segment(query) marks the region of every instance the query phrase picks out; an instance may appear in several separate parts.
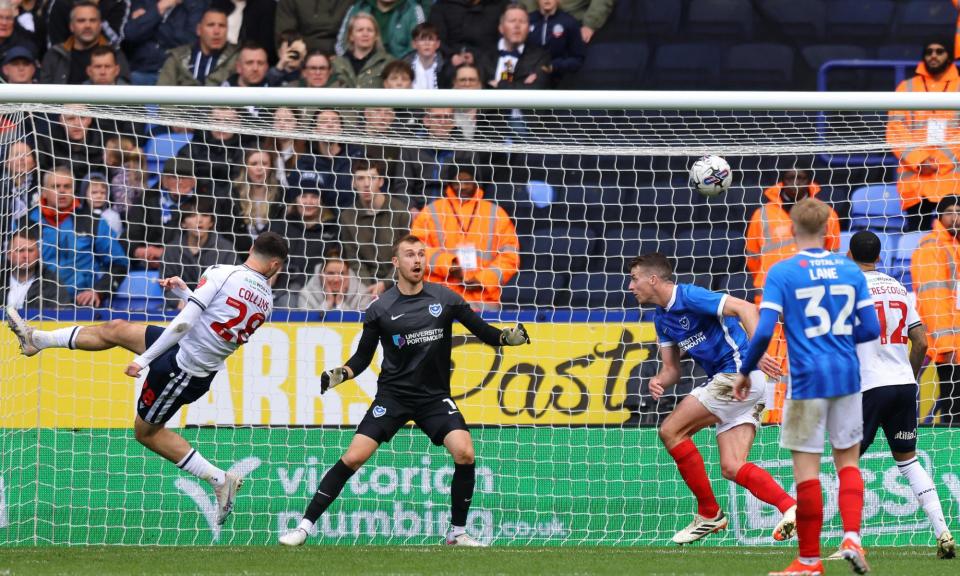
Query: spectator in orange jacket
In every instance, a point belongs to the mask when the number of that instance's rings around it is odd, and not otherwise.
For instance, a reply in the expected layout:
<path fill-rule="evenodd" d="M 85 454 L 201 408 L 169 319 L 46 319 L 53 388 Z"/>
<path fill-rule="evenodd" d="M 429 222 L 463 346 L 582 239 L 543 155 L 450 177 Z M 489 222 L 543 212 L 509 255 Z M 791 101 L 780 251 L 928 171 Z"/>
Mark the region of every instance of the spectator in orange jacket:
<path fill-rule="evenodd" d="M 754 286 L 758 289 L 762 289 L 768 271 L 776 263 L 790 257 L 798 251 L 793 238 L 792 223 L 788 214 L 797 201 L 805 196 L 816 197 L 822 189 L 813 180 L 813 171 L 802 169 L 788 169 L 783 172 L 781 181 L 764 191 L 767 202 L 753 213 L 748 226 L 746 237 L 747 267 L 753 276 Z M 827 225 L 826 250 L 837 251 L 840 246 L 840 229 L 838 214 L 832 209 Z"/>
<path fill-rule="evenodd" d="M 899 161 L 898 176 L 898 190 L 901 197 L 901 205 L 908 217 L 907 225 L 909 230 L 930 229 L 938 201 L 945 196 L 960 193 L 960 146 L 948 146 L 947 142 L 957 142 L 960 137 L 960 128 L 956 125 L 954 110 L 929 110 L 909 111 L 890 111 L 886 137 Z M 915 76 L 902 82 L 897 88 L 897 92 L 960 92 L 960 75 L 953 63 L 952 45 L 948 40 L 935 40 L 924 45 L 923 58 L 917 67 Z"/>
<path fill-rule="evenodd" d="M 454 169 L 455 175 L 445 190 L 445 196 L 429 204 L 418 214 L 411 227 L 411 233 L 425 241 L 428 266 L 426 281 L 442 283 L 460 294 L 477 309 L 500 309 L 501 287 L 517 273 L 519 265 L 519 243 L 514 225 L 505 211 L 493 202 L 483 199 L 483 189 L 477 184 L 475 168 L 464 163 L 457 163 Z"/>
<path fill-rule="evenodd" d="M 957 271 L 960 264 L 960 196 L 945 196 L 938 205 L 938 218 L 933 225 L 933 231 L 922 239 L 912 258 L 911 267 L 913 285 L 917 300 L 917 310 L 927 329 L 928 341 L 927 355 L 936 363 L 940 394 L 935 409 L 941 413 L 941 424 L 954 425 L 960 423 L 960 347 L 960 311 L 957 307 L 958 282 L 960 278 Z"/>

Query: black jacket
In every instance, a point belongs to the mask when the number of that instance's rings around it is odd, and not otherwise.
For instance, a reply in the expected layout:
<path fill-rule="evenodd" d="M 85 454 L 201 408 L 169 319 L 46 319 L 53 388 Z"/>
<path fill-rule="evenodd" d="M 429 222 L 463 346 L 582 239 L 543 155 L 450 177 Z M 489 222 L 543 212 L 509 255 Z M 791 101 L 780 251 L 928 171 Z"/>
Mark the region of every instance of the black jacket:
<path fill-rule="evenodd" d="M 339 248 L 339 228 L 336 221 L 319 223 L 307 228 L 302 220 L 289 219 L 276 221 L 271 224 L 270 230 L 288 239 L 289 245 L 289 257 L 287 267 L 287 271 L 290 277 L 289 284 L 298 290 L 307 284 L 308 278 L 317 265 L 322 263 L 326 251 L 331 248 Z"/>
<path fill-rule="evenodd" d="M 522 53 L 516 63 L 512 80 L 499 80 L 496 89 L 546 89 L 550 87 L 550 80 L 552 71 L 550 54 L 543 49 L 528 41 L 525 45 Z M 479 58 L 482 74 L 487 81 L 494 80 L 500 56 L 498 48 L 494 48 L 483 53 Z M 536 74 L 535 80 L 530 84 L 525 84 L 525 79 L 532 74 Z"/>
<path fill-rule="evenodd" d="M 55 309 L 73 304 L 65 286 L 59 283 L 55 272 L 51 270 L 41 267 L 41 274 L 29 287 L 24 306 L 20 306 L 19 309 Z M 0 304 L 7 305 L 10 275 L 8 267 L 4 267 L 4 271 L 0 278 Z"/>
<path fill-rule="evenodd" d="M 161 246 L 171 244 L 177 239 L 179 232 L 180 213 L 178 207 L 174 207 L 167 223 L 163 223 L 163 211 L 161 207 L 161 191 L 154 189 L 146 189 L 143 196 L 142 204 L 134 205 L 128 208 L 126 220 L 126 240 L 128 252 L 131 258 L 137 248 L 149 245 Z"/>
<path fill-rule="evenodd" d="M 208 233 L 207 240 L 197 255 L 187 248 L 187 241 L 184 234 L 180 234 L 174 243 L 170 244 L 165 248 L 162 260 L 161 277 L 166 278 L 173 276 L 179 276 L 191 290 L 195 289 L 203 272 L 211 266 L 219 264 L 228 265 L 235 264 L 238 260 L 232 245 L 213 231 Z M 167 300 L 167 307 L 175 309 L 179 298 L 170 296 Z"/>
<path fill-rule="evenodd" d="M 440 52 L 448 59 L 453 55 L 464 51 L 473 53 L 475 57 L 486 51 L 495 48 L 500 35 L 498 30 L 500 17 L 509 0 L 438 0 L 430 10 L 429 21 L 437 27 L 441 41 Z"/>

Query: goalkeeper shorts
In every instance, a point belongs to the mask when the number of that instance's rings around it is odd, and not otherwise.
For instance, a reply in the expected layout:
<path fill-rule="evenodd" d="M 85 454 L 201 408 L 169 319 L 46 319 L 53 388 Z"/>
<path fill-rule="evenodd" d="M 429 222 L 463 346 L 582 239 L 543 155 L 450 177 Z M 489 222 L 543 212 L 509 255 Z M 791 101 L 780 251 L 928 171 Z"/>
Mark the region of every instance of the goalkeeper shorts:
<path fill-rule="evenodd" d="M 465 420 L 453 400 L 447 397 L 440 397 L 402 400 L 386 394 L 378 394 L 371 405 L 358 427 L 356 433 L 364 435 L 381 444 L 390 441 L 397 432 L 411 420 L 429 437 L 434 445 L 441 446 L 447 434 L 454 430 L 468 430 Z"/>

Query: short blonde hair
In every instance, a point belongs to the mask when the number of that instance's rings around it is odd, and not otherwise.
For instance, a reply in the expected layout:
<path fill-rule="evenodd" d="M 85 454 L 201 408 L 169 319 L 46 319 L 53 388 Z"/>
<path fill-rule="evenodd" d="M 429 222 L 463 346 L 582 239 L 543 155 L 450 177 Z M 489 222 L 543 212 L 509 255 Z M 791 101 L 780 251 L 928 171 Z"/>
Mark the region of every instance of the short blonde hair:
<path fill-rule="evenodd" d="M 800 200 L 790 211 L 790 216 L 795 229 L 795 233 L 808 236 L 825 235 L 827 222 L 830 215 L 830 208 L 823 202 L 814 198 L 808 197 Z"/>

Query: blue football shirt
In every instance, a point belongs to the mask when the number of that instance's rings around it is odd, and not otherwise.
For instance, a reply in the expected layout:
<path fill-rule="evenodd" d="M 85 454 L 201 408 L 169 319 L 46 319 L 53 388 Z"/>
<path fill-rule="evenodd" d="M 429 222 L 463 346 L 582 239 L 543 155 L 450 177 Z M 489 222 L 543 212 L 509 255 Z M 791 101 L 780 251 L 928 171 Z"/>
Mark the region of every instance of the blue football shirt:
<path fill-rule="evenodd" d="M 748 345 L 747 335 L 735 317 L 723 316 L 722 310 L 727 295 L 711 291 L 695 285 L 679 284 L 674 287 L 673 296 L 665 307 L 656 307 L 654 321 L 659 346 L 677 346 L 692 357 L 710 377 L 718 373 L 734 373 L 740 370 L 742 358 L 746 353 Z"/>
<path fill-rule="evenodd" d="M 859 364 L 853 330 L 857 309 L 874 306 L 864 274 L 852 261 L 843 256 L 823 250 L 803 251 L 772 266 L 765 282 L 762 307 L 781 313 L 787 341 L 790 372 L 789 399 L 829 398 L 860 392 Z"/>

